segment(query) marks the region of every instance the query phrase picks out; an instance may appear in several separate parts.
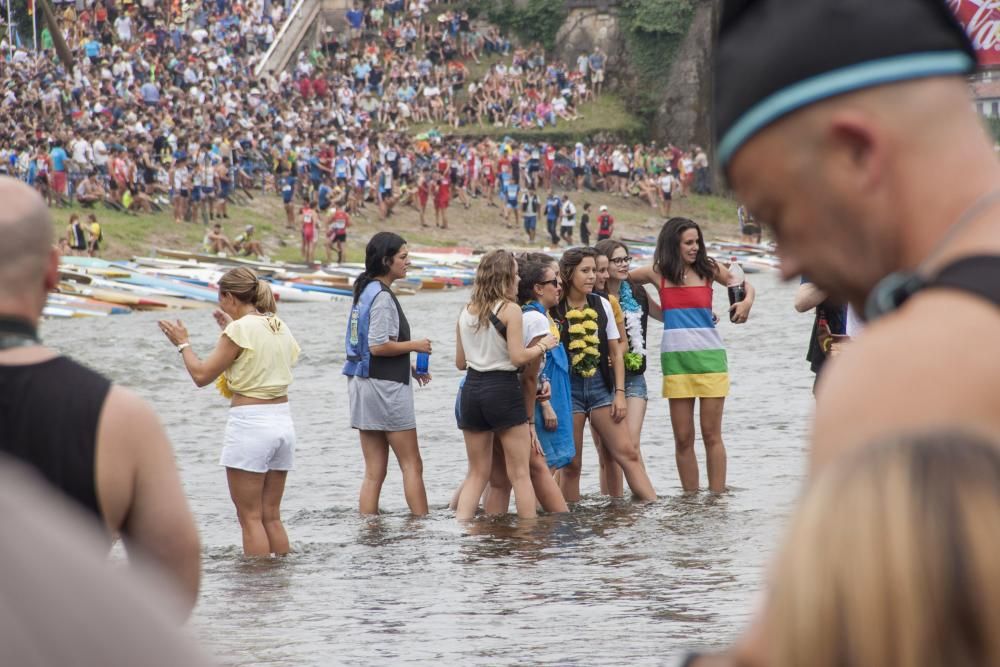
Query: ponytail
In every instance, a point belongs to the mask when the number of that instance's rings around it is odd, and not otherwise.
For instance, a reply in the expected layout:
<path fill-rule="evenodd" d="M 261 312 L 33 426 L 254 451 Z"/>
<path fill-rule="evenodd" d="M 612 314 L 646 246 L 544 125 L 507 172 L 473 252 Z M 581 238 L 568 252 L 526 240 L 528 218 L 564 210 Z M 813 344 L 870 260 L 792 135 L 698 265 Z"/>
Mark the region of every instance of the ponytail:
<path fill-rule="evenodd" d="M 254 303 L 257 310 L 262 313 L 276 313 L 277 309 L 276 301 L 269 283 L 258 278 Z"/>
<path fill-rule="evenodd" d="M 363 291 L 371 282 L 388 273 L 389 269 L 396 255 L 406 243 L 405 239 L 392 232 L 378 232 L 371 238 L 366 247 L 365 269 L 355 280 L 353 296 L 353 303 L 357 304 Z"/>
<path fill-rule="evenodd" d="M 219 291 L 230 294 L 241 302 L 252 304 L 260 313 L 276 313 L 277 305 L 269 283 L 260 279 L 253 270 L 245 267 L 239 267 L 226 272 L 219 281 Z"/>

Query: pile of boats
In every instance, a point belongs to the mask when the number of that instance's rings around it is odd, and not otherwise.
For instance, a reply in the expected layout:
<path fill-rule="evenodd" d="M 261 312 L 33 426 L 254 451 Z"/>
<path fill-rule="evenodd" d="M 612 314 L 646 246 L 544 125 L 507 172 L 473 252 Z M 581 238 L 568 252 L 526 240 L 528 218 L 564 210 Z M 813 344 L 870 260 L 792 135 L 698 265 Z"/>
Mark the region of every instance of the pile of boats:
<path fill-rule="evenodd" d="M 111 261 L 97 258 L 65 256 L 60 267 L 61 279 L 56 292 L 51 293 L 43 315 L 55 318 L 103 316 L 128 313 L 134 310 L 160 310 L 210 307 L 218 301 L 218 281 L 226 271 L 239 266 L 248 266 L 269 283 L 280 303 L 319 302 L 351 299 L 354 279 L 365 269 L 361 264 L 332 265 L 319 268 L 298 264 L 161 249 L 148 257 L 135 257 L 129 261 Z M 411 266 L 407 279 L 395 282 L 394 289 L 398 294 L 411 294 L 420 291 L 452 289 L 472 285 L 480 254 L 468 247 L 415 248 L 410 252 Z M 737 256 L 748 274 L 777 267 L 773 247 L 720 242 L 710 244 L 710 253 L 720 261 L 729 261 L 730 256 Z M 655 237 L 624 239 L 639 265 L 652 261 Z M 559 257 L 561 248 L 550 252 Z"/>
<path fill-rule="evenodd" d="M 97 258 L 69 256 L 62 257 L 58 290 L 50 294 L 44 315 L 53 318 L 102 316 L 128 313 L 134 310 L 160 310 L 210 307 L 218 301 L 218 281 L 226 271 L 239 266 L 247 266 L 269 282 L 277 300 L 282 303 L 319 302 L 351 299 L 354 279 L 365 269 L 361 264 L 348 264 L 318 268 L 305 265 L 169 250 L 156 250 L 152 257 L 135 257 L 129 261 L 111 261 Z M 466 286 L 472 283 L 478 258 L 470 248 L 431 248 L 410 253 L 412 264 L 408 279 L 397 281 L 393 288 L 400 294 L 412 294 L 419 290 L 441 290 Z"/>

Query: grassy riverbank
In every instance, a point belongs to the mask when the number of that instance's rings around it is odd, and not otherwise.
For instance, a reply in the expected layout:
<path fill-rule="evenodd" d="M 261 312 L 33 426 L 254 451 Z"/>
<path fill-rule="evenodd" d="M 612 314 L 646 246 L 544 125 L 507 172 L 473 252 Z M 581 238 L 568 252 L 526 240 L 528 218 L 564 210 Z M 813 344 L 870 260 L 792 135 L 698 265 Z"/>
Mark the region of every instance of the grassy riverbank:
<path fill-rule="evenodd" d="M 380 230 L 397 231 L 413 246 L 465 246 L 483 250 L 499 247 L 528 248 L 527 238 L 523 230 L 506 228 L 500 214 L 501 209 L 489 206 L 481 199 L 472 199 L 470 209 L 464 209 L 456 199 L 448 211 L 450 229 L 442 230 L 433 227 L 433 207 L 428 205 L 427 220 L 431 227 L 421 228 L 417 211 L 411 208 L 400 209 L 387 220 L 380 219 L 377 209 L 370 203 L 364 211 L 365 215 L 354 218 L 348 237 L 348 261 L 363 261 L 364 246 L 370 236 Z M 205 228 L 200 224 L 189 223 L 175 224 L 170 213 L 131 215 L 100 208 L 88 210 L 73 207 L 52 209 L 56 235 L 65 236 L 70 213 L 95 213 L 103 227 L 105 241 L 102 256 L 111 259 L 128 259 L 151 254 L 157 247 L 201 251 Z M 230 218 L 220 221 L 227 236 L 234 238 L 246 224 L 253 224 L 269 256 L 277 260 L 294 261 L 300 259 L 298 231 L 285 229 L 284 212 L 279 197 L 258 194 L 250 207 L 230 207 Z M 607 205 L 616 220 L 616 237 L 656 235 L 663 219 L 644 202 L 633 197 L 625 199 L 604 193 L 572 193 L 573 200 L 581 212 L 584 201 L 592 203 L 591 241 L 596 237 L 595 218 L 600 205 Z M 738 235 L 736 204 L 730 198 L 692 196 L 674 202 L 671 215 L 689 217 L 702 224 L 707 238 L 731 238 Z M 544 221 L 541 221 L 536 245 L 539 249 L 544 246 Z M 323 251 L 317 250 L 317 259 L 323 260 Z"/>

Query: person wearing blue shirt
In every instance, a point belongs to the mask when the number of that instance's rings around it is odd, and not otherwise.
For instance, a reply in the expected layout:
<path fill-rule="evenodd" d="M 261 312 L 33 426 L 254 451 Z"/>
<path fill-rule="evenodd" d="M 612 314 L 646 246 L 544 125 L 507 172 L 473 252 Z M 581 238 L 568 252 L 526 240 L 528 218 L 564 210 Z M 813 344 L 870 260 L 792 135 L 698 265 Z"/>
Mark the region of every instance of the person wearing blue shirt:
<path fill-rule="evenodd" d="M 332 188 L 327 183 L 321 183 L 317 191 L 318 205 L 319 210 L 324 212 L 330 207 L 331 203 Z"/>
<path fill-rule="evenodd" d="M 147 105 L 154 106 L 158 104 L 160 97 L 160 92 L 156 85 L 152 81 L 148 81 L 141 86 L 140 91 L 143 100 Z"/>
<path fill-rule="evenodd" d="M 360 39 L 365 16 L 359 5 L 356 5 L 346 12 L 346 18 L 350 27 L 350 36 L 352 40 Z"/>
<path fill-rule="evenodd" d="M 86 56 L 91 59 L 91 60 L 95 65 L 100 55 L 101 46 L 100 42 L 95 39 L 92 39 L 85 44 L 84 48 Z"/>
<path fill-rule="evenodd" d="M 52 171 L 50 183 L 51 189 L 55 194 L 58 205 L 62 206 L 64 203 L 64 196 L 66 192 L 67 182 L 66 163 L 68 156 L 61 143 L 57 141 L 54 145 L 49 154 L 52 166 Z"/>
<path fill-rule="evenodd" d="M 282 182 L 281 191 L 282 198 L 286 214 L 286 226 L 290 228 L 295 228 L 296 224 L 293 200 L 295 192 L 296 179 L 293 172 L 286 176 Z"/>
<path fill-rule="evenodd" d="M 350 166 L 349 160 L 343 155 L 339 155 L 335 160 L 334 169 L 334 175 L 337 183 L 341 185 L 346 185 L 349 178 Z"/>
<path fill-rule="evenodd" d="M 519 214 L 518 203 L 519 185 L 511 173 L 505 173 L 501 175 L 503 183 L 502 190 L 505 201 L 504 218 L 508 227 L 512 226 L 508 221 L 511 212 L 513 212 L 513 227 L 519 225 Z"/>
<path fill-rule="evenodd" d="M 309 157 L 308 164 L 309 177 L 312 184 L 313 188 L 318 188 L 322 180 L 322 174 L 319 157 L 315 153 Z"/>
<path fill-rule="evenodd" d="M 547 230 L 552 240 L 553 244 L 558 244 L 560 239 L 557 230 L 557 225 L 562 205 L 561 199 L 556 194 L 550 194 L 546 201 L 545 211 L 547 226 Z"/>

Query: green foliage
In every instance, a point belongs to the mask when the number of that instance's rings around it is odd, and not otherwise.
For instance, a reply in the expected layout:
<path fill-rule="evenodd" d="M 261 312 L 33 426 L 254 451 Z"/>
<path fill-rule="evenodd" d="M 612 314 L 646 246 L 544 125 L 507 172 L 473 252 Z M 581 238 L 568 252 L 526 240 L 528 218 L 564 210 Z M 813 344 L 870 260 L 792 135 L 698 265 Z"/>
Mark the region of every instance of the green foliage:
<path fill-rule="evenodd" d="M 656 106 L 655 93 L 659 91 L 668 75 L 676 54 L 690 27 L 695 8 L 693 0 L 624 0 L 620 6 L 619 15 L 632 67 L 640 80 L 637 88 L 640 92 L 637 109 L 640 114 L 647 115 L 652 113 Z"/>
<path fill-rule="evenodd" d="M 470 14 L 487 18 L 491 22 L 497 24 L 503 31 L 514 34 L 524 43 L 541 43 L 546 50 L 554 48 L 556 36 L 566 17 L 565 1 L 561 0 L 529 0 L 523 8 L 517 7 L 512 0 L 474 0 L 469 7 Z"/>
<path fill-rule="evenodd" d="M 988 117 L 984 119 L 990 136 L 994 138 L 995 141 L 1000 142 L 1000 118 L 994 117 Z"/>
<path fill-rule="evenodd" d="M 34 43 L 32 35 L 33 25 L 32 17 L 27 13 L 27 0 L 12 0 L 12 12 L 14 28 L 19 33 L 22 43 L 26 46 L 30 46 Z M 44 26 L 41 15 L 40 14 L 37 18 L 39 34 Z M 6 15 L 2 17 L 6 21 Z"/>

